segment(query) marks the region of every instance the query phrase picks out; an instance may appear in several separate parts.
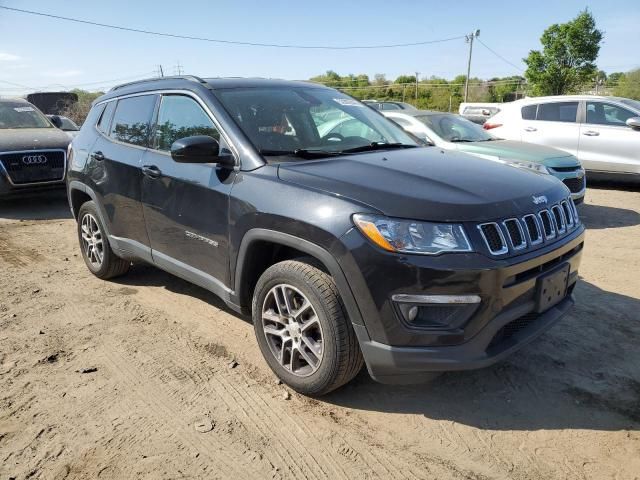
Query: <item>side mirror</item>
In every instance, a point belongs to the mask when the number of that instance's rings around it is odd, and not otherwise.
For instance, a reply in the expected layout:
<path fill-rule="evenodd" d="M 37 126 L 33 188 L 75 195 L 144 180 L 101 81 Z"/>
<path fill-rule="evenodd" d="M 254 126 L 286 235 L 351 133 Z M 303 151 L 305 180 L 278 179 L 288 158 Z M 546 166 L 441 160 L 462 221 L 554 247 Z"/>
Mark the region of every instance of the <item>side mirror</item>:
<path fill-rule="evenodd" d="M 62 127 L 62 120 L 58 115 L 54 115 L 50 117 L 50 119 L 51 121 L 56 128 L 61 129 Z"/>
<path fill-rule="evenodd" d="M 626 124 L 630 127 L 634 129 L 640 129 L 640 117 L 630 117 L 632 118 L 627 119 Z"/>
<path fill-rule="evenodd" d="M 234 166 L 234 161 L 233 157 L 230 153 L 224 152 L 221 154 L 219 142 L 215 139 L 209 136 L 201 135 L 186 137 L 175 141 L 171 147 L 171 155 L 174 161 L 181 163 L 214 163 L 226 166 Z"/>

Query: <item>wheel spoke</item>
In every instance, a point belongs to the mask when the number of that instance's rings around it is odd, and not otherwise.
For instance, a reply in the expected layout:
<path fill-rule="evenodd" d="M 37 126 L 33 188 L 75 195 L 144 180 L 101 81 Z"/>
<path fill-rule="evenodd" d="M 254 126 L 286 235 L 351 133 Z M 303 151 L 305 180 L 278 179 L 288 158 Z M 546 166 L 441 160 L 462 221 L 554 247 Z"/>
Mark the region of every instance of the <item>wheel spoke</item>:
<path fill-rule="evenodd" d="M 312 354 L 318 358 L 320 357 L 322 352 L 322 348 L 321 345 L 303 335 L 301 338 L 303 343 L 308 347 Z"/>
<path fill-rule="evenodd" d="M 265 334 L 270 335 L 278 336 L 280 337 L 284 337 L 286 332 L 286 328 L 278 329 L 274 327 L 269 325 L 266 325 L 263 327 Z"/>
<path fill-rule="evenodd" d="M 296 310 L 292 314 L 293 317 L 300 322 L 299 316 L 300 318 L 301 314 L 308 310 L 310 307 L 311 309 L 311 304 L 305 297 L 304 300 L 303 305 Z"/>
<path fill-rule="evenodd" d="M 318 362 L 318 358 L 314 359 L 302 348 L 297 347 L 297 351 L 309 365 L 312 369 L 316 369 Z"/>
<path fill-rule="evenodd" d="M 288 315 L 292 315 L 292 311 L 291 304 L 289 296 L 287 292 L 287 288 L 286 286 L 282 286 L 281 288 L 281 292 L 284 300 L 284 307 L 286 311 L 285 313 Z"/>
<path fill-rule="evenodd" d="M 271 310 L 262 313 L 263 320 L 266 320 L 271 322 L 275 322 L 283 325 L 287 325 L 287 322 L 281 318 L 281 316 Z"/>
<path fill-rule="evenodd" d="M 317 326 L 319 325 L 319 321 L 318 317 L 314 315 L 301 326 L 301 331 L 303 332 L 307 331 L 310 327 Z"/>

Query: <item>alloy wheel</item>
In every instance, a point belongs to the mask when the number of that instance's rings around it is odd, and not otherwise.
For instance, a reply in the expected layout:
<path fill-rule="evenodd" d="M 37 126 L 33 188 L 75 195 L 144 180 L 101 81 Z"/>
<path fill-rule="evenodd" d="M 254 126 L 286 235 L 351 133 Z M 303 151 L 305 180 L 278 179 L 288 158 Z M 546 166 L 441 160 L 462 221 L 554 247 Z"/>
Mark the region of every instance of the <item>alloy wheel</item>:
<path fill-rule="evenodd" d="M 92 266 L 97 269 L 101 268 L 104 258 L 104 248 L 102 232 L 101 232 L 96 219 L 92 214 L 87 213 L 83 217 L 81 223 L 81 237 L 83 250 L 87 259 Z"/>
<path fill-rule="evenodd" d="M 288 284 L 279 284 L 272 288 L 267 294 L 264 301 L 262 311 L 262 325 L 264 334 L 271 352 L 282 367 L 289 372 L 300 377 L 306 377 L 316 372 L 320 365 L 324 351 L 323 334 L 320 321 L 312 304 L 300 290 Z"/>

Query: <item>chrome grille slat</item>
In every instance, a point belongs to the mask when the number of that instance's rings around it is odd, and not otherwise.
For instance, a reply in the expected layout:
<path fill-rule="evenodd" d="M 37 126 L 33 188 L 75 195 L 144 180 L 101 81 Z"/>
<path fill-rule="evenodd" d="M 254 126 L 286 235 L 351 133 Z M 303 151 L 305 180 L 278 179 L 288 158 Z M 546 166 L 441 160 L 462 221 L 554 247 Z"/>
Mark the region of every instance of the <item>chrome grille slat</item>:
<path fill-rule="evenodd" d="M 479 231 L 490 254 L 495 255 L 502 255 L 526 250 L 544 243 L 550 243 L 574 230 L 580 224 L 575 204 L 572 199 L 568 197 L 535 213 L 531 213 L 519 218 L 510 218 L 497 222 L 487 222 L 477 225 Z"/>

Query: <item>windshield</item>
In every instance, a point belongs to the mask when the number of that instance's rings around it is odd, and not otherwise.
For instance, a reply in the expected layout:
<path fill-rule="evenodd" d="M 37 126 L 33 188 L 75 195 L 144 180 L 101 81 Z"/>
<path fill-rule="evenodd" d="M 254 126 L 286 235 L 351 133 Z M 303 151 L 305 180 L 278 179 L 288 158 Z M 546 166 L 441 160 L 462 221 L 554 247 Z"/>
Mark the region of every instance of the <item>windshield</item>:
<path fill-rule="evenodd" d="M 620 99 L 621 102 L 636 109 L 636 110 L 640 111 L 640 101 L 638 101 L 630 99 Z"/>
<path fill-rule="evenodd" d="M 490 135 L 480 126 L 460 116 L 449 114 L 436 114 L 432 115 L 422 115 L 414 117 L 423 123 L 442 139 L 448 142 L 476 142 L 493 140 L 494 138 Z"/>
<path fill-rule="evenodd" d="M 80 129 L 79 128 L 73 121 L 66 117 L 60 117 L 62 124 L 61 129 L 65 131 L 77 131 Z"/>
<path fill-rule="evenodd" d="M 0 129 L 36 128 L 52 128 L 51 124 L 42 113 L 30 104 L 19 102 L 0 102 Z"/>
<path fill-rule="evenodd" d="M 414 147 L 419 145 L 398 126 L 358 101 L 335 90 L 321 88 L 292 86 L 286 87 L 244 88 L 215 90 L 218 98 L 256 148 L 264 155 L 287 155 L 303 152 L 329 156 L 336 154 L 404 146 Z"/>

